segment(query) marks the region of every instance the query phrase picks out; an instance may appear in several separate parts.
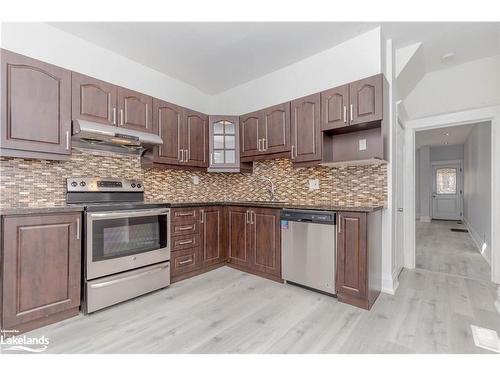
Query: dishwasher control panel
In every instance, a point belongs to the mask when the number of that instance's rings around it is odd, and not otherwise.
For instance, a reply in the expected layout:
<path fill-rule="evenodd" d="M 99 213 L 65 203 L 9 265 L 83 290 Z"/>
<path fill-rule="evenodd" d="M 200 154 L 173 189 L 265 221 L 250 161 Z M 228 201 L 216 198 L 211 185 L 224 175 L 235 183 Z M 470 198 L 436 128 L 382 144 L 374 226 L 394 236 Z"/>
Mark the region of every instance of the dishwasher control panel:
<path fill-rule="evenodd" d="M 336 213 L 328 211 L 306 210 L 284 209 L 281 214 L 281 220 L 318 223 L 334 225 L 336 224 Z"/>

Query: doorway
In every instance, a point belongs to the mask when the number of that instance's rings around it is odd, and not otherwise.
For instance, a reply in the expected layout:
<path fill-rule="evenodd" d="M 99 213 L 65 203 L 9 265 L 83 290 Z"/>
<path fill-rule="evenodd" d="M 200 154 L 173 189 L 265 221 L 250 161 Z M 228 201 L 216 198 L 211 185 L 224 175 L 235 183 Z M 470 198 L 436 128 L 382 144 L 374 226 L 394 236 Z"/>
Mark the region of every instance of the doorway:
<path fill-rule="evenodd" d="M 431 163 L 432 171 L 432 186 L 431 215 L 432 219 L 445 220 L 462 220 L 463 194 L 463 177 L 462 160 L 455 161 L 435 161 Z"/>

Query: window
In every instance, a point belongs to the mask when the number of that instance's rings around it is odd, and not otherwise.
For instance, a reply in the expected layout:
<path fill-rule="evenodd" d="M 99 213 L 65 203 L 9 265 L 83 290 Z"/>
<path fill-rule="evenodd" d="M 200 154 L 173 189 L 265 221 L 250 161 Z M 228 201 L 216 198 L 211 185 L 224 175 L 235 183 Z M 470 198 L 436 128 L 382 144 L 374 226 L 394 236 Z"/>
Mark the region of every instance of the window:
<path fill-rule="evenodd" d="M 457 172 L 456 168 L 437 168 L 436 171 L 436 194 L 456 194 L 457 190 Z"/>

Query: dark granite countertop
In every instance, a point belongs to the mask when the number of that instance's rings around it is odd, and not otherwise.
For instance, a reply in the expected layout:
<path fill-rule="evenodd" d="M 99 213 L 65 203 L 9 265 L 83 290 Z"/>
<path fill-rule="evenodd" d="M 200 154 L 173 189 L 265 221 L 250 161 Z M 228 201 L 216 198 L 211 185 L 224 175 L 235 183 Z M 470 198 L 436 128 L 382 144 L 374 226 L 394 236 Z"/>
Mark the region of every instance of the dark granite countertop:
<path fill-rule="evenodd" d="M 163 203 L 168 205 L 173 208 L 178 207 L 216 206 L 219 205 L 236 206 L 259 207 L 297 209 L 311 209 L 329 211 L 343 211 L 366 212 L 373 212 L 384 208 L 384 206 L 363 207 L 359 206 L 337 206 L 325 204 L 319 204 L 317 205 L 285 202 L 253 201 L 214 201 L 210 202 L 173 202 L 175 203 L 167 202 L 149 202 L 152 203 Z"/>
<path fill-rule="evenodd" d="M 5 208 L 0 208 L 0 216 L 13 215 L 41 214 L 48 213 L 78 212 L 83 211 L 84 207 L 79 205 L 59 205 L 57 206 L 51 206 L 29 207 Z"/>

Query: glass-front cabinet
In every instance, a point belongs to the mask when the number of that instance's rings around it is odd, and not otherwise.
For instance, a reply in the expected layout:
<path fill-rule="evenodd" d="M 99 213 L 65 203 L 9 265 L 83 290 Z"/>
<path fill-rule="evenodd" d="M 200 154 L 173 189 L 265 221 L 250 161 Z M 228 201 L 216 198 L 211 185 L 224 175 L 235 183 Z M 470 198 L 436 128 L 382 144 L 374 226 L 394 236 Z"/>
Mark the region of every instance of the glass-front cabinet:
<path fill-rule="evenodd" d="M 209 131 L 210 150 L 208 171 L 219 172 L 240 172 L 239 147 L 239 118 L 236 116 L 210 116 L 209 121 L 210 126 Z"/>

